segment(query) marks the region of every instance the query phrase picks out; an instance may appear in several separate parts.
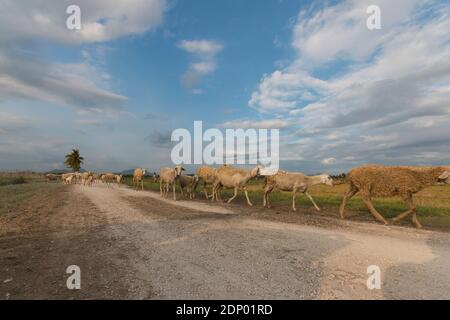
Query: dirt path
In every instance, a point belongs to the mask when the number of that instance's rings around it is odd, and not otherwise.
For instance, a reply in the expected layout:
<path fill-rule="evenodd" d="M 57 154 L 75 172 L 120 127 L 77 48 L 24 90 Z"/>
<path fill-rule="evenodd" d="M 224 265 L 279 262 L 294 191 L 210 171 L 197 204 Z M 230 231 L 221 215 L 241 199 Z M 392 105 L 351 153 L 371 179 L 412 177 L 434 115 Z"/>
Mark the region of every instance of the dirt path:
<path fill-rule="evenodd" d="M 128 262 L 132 255 L 123 253 L 130 249 L 125 240 L 115 238 L 109 231 L 107 217 L 102 213 L 80 192 L 73 192 L 69 188 L 58 186 L 49 188 L 44 184 L 35 195 L 9 214 L 0 216 L 0 299 L 80 299 L 133 297 L 133 287 L 129 284 L 127 271 L 131 266 Z M 68 290 L 66 284 L 67 277 L 66 268 L 72 265 L 80 266 L 82 273 L 82 283 L 81 290 Z"/>
<path fill-rule="evenodd" d="M 73 186 L 65 195 L 69 199 L 49 221 L 56 226 L 72 220 L 62 217 L 69 215 L 77 221 L 78 239 L 71 235 L 70 246 L 67 241 L 60 241 L 66 231 L 61 230 L 49 236 L 65 253 L 61 266 L 67 263 L 78 264 L 82 269 L 82 288 L 78 294 L 67 290 L 43 292 L 38 296 L 60 297 L 164 299 L 169 298 L 197 299 L 202 298 L 229 298 L 348 299 L 450 298 L 450 234 L 399 227 L 385 227 L 372 224 L 335 220 L 305 214 L 298 223 L 285 223 L 286 216 L 262 212 L 262 208 L 248 208 L 230 205 L 211 205 L 205 201 L 174 201 L 159 198 L 159 194 L 151 192 L 137 192 L 127 188 L 118 188 Z M 381 290 L 369 290 L 366 285 L 368 277 L 367 268 L 371 265 L 380 266 L 382 281 Z M 12 299 L 15 280 L 3 285 L 0 278 L 0 295 L 8 290 Z M 39 276 L 46 278 L 45 274 L 35 274 L 35 278 L 29 277 L 31 292 Z M 63 253 L 58 249 L 53 255 L 54 259 Z M 8 235 L 21 243 L 16 234 Z"/>

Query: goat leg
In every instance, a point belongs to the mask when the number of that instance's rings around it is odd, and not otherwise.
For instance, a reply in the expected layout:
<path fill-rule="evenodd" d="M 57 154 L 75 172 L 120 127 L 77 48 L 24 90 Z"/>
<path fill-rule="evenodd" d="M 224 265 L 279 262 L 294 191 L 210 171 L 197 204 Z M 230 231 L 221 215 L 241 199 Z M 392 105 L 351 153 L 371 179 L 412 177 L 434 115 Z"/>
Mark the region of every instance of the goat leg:
<path fill-rule="evenodd" d="M 366 196 L 368 195 L 363 195 L 362 197 L 364 202 L 376 220 L 386 225 L 388 225 L 388 223 L 384 218 L 374 207 L 371 201 L 370 197 Z"/>
<path fill-rule="evenodd" d="M 306 196 L 310 199 L 317 211 L 321 211 L 321 210 L 317 205 L 310 194 L 309 193 L 305 191 L 306 192 L 304 192 Z"/>
<path fill-rule="evenodd" d="M 238 193 L 238 188 L 235 187 L 234 190 L 234 194 L 227 202 L 227 203 L 231 203 L 231 201 L 235 199 Z"/>
<path fill-rule="evenodd" d="M 244 192 L 247 200 L 247 202 L 249 206 L 253 206 L 253 205 L 250 200 L 248 194 L 247 188 L 244 188 Z"/>

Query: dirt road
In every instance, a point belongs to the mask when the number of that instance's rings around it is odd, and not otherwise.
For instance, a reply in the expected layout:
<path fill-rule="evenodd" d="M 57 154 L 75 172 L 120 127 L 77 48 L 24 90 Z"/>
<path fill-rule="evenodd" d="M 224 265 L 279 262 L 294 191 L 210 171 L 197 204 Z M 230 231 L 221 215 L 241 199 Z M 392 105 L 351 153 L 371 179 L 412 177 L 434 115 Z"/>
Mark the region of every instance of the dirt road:
<path fill-rule="evenodd" d="M 179 298 L 188 299 L 211 298 L 367 299 L 450 298 L 450 234 L 402 227 L 385 227 L 374 224 L 339 220 L 302 212 L 277 214 L 273 211 L 234 205 L 213 205 L 205 201 L 176 201 L 161 199 L 156 192 L 137 192 L 127 188 L 70 186 L 62 187 L 48 195 L 48 202 L 53 202 L 37 215 L 33 208 L 23 216 L 0 220 L 0 297 L 12 299 L 23 298 L 59 298 L 68 299 L 117 298 L 156 299 Z M 80 266 L 82 275 L 81 290 L 67 290 L 65 268 L 72 264 Z M 368 290 L 366 283 L 368 278 L 367 269 L 372 264 L 381 269 L 381 289 Z"/>

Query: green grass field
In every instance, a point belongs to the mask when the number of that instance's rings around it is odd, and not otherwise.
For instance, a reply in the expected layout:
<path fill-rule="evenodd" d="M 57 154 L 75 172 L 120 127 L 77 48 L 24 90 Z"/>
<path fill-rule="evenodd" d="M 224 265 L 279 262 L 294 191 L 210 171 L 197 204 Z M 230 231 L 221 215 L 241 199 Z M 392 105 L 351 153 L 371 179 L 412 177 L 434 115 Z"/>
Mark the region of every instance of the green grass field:
<path fill-rule="evenodd" d="M 414 200 L 417 206 L 418 212 L 418 216 L 423 225 L 427 227 L 441 229 L 450 230 L 450 186 L 443 185 L 441 186 L 433 186 L 423 190 L 419 193 L 415 195 Z M 337 211 L 344 195 L 348 189 L 348 185 L 343 184 L 332 187 L 322 185 L 312 187 L 309 192 L 320 207 L 332 211 Z M 391 218 L 407 210 L 407 208 L 400 198 L 378 198 L 374 200 L 374 204 L 379 211 L 387 218 Z M 281 206 L 287 207 L 291 205 L 291 194 L 288 192 L 274 191 L 269 195 L 272 207 Z M 347 207 L 348 211 L 370 218 L 371 216 L 359 195 L 350 200 Z M 258 206 L 262 206 L 262 180 L 252 182 L 249 186 L 249 196 L 252 202 Z M 151 177 L 144 180 L 144 188 L 147 190 L 159 190 L 159 183 L 155 183 Z M 311 207 L 312 205 L 306 197 L 302 195 L 297 195 L 297 203 L 300 212 L 302 207 Z M 222 190 L 221 194 L 224 199 L 232 196 L 232 190 Z M 237 196 L 237 201 L 244 202 L 245 197 L 242 192 Z M 132 177 L 125 177 L 125 184 L 132 186 Z M 198 187 L 197 192 L 203 192 L 202 187 Z M 176 191 L 180 192 L 178 186 Z"/>

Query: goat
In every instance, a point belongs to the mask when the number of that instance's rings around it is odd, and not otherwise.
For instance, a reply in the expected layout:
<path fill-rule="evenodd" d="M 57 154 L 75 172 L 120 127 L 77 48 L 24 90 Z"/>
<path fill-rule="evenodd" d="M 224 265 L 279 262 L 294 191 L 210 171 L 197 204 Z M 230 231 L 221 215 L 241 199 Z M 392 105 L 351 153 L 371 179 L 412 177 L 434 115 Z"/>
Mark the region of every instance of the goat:
<path fill-rule="evenodd" d="M 211 167 L 205 166 L 201 166 L 197 171 L 197 175 L 199 178 L 199 184 L 202 183 L 203 185 L 203 189 L 206 199 L 212 198 L 213 196 L 213 190 L 209 196 L 206 187 L 209 183 L 212 187 L 213 186 L 217 179 L 216 174 L 216 169 Z"/>
<path fill-rule="evenodd" d="M 235 199 L 237 195 L 239 190 L 244 190 L 248 205 L 251 206 L 253 205 L 250 200 L 248 196 L 247 185 L 249 180 L 259 175 L 262 167 L 258 165 L 251 170 L 247 170 L 234 168 L 230 166 L 223 166 L 216 170 L 216 180 L 213 187 L 213 195 L 212 200 L 218 200 L 219 191 L 221 187 L 232 188 L 234 189 L 234 195 L 228 200 L 228 204 Z"/>
<path fill-rule="evenodd" d="M 133 176 L 133 188 L 134 186 L 135 190 L 138 190 L 139 186 L 139 182 L 141 185 L 142 192 L 144 189 L 144 178 L 147 173 L 148 172 L 144 169 L 140 168 L 136 168 L 134 171 Z"/>
<path fill-rule="evenodd" d="M 195 197 L 195 192 L 197 185 L 199 181 L 199 177 L 196 175 L 192 176 L 180 175 L 179 178 L 182 196 L 184 196 L 183 191 L 185 188 L 188 199 L 194 199 Z"/>
<path fill-rule="evenodd" d="M 263 206 L 270 208 L 268 194 L 275 188 L 284 191 L 292 191 L 292 207 L 293 211 L 296 211 L 296 206 L 295 201 L 297 192 L 303 193 L 310 199 L 317 211 L 322 210 L 317 205 L 308 191 L 311 186 L 319 184 L 325 184 L 331 186 L 333 186 L 332 178 L 328 175 L 307 176 L 302 173 L 294 172 L 287 172 L 279 170 L 277 174 L 267 176 L 263 190 Z"/>
<path fill-rule="evenodd" d="M 350 189 L 343 199 L 339 210 L 341 219 L 344 219 L 344 212 L 347 201 L 359 192 L 364 202 L 369 210 L 376 220 L 386 225 L 389 224 L 380 213 L 376 210 L 371 201 L 372 197 L 383 197 L 400 196 L 407 205 L 408 210 L 398 215 L 391 220 L 394 222 L 400 221 L 408 215 L 412 213 L 412 222 L 417 229 L 423 227 L 417 219 L 416 208 L 413 202 L 413 195 L 424 188 L 435 184 L 439 182 L 450 184 L 450 167 L 394 167 L 378 165 L 366 165 L 351 170 L 347 176 L 347 180 L 350 184 Z"/>
<path fill-rule="evenodd" d="M 172 184 L 173 192 L 173 197 L 176 202 L 176 181 L 181 174 L 182 171 L 186 170 L 179 165 L 178 165 L 174 168 L 162 168 L 160 171 L 160 190 L 161 196 L 166 197 L 168 196 L 169 189 Z"/>

